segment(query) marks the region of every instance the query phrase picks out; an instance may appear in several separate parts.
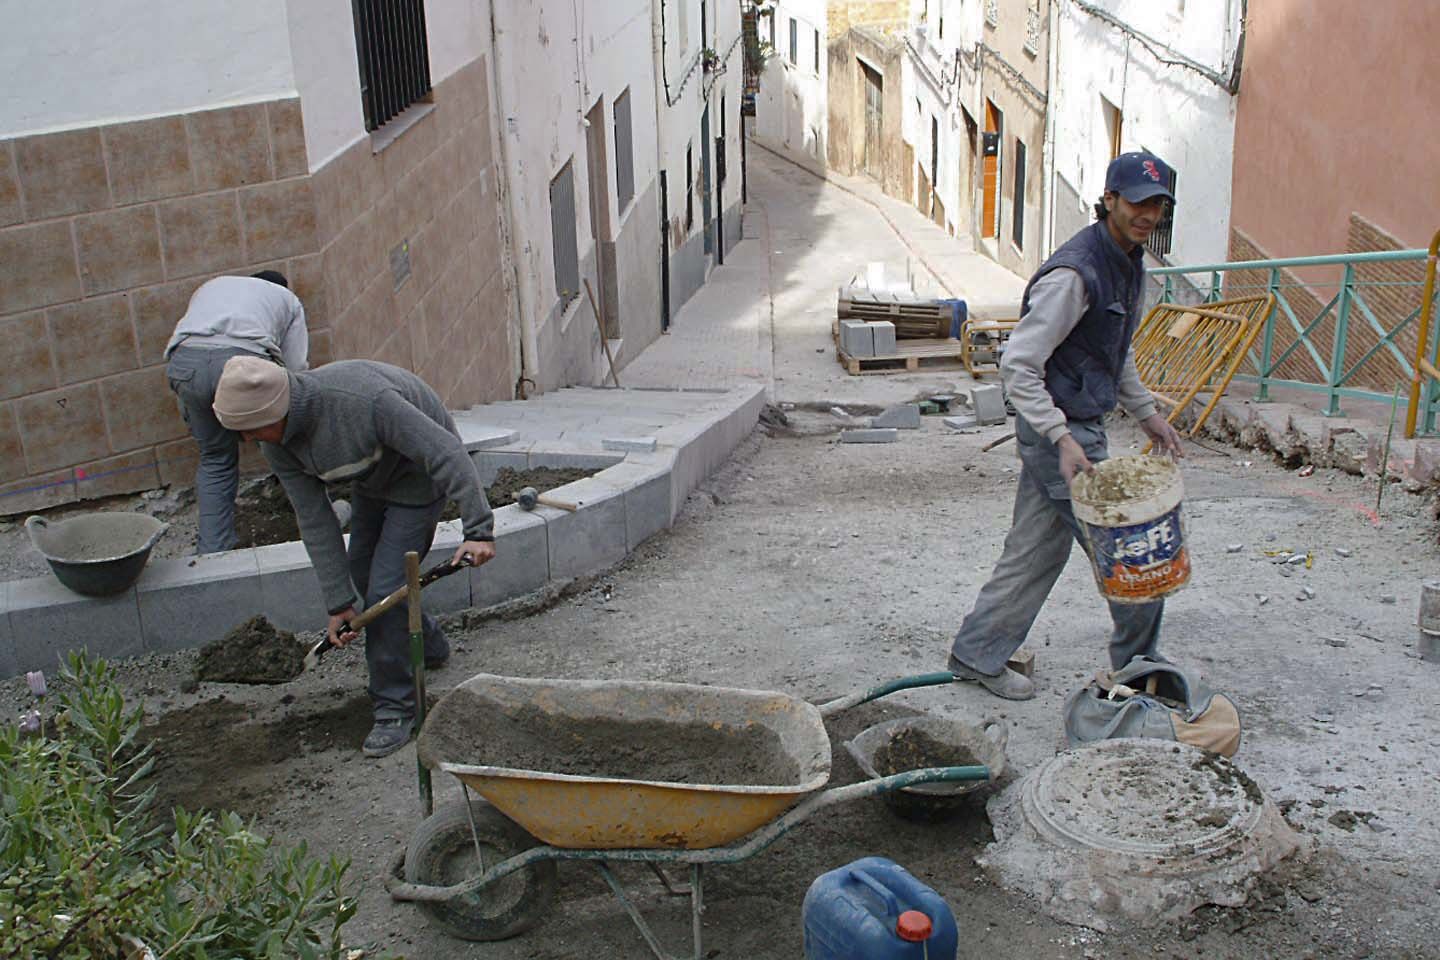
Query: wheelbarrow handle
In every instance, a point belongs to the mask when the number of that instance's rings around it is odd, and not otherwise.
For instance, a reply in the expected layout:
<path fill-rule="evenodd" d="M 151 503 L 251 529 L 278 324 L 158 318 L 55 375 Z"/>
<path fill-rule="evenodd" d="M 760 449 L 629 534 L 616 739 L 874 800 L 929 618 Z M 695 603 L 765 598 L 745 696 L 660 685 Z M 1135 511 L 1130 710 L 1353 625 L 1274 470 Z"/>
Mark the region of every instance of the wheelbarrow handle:
<path fill-rule="evenodd" d="M 829 717 L 855 706 L 901 690 L 953 683 L 957 678 L 949 670 L 900 678 L 829 701 L 818 706 L 822 717 Z"/>
<path fill-rule="evenodd" d="M 409 588 L 408 584 L 399 588 L 381 600 L 367 608 L 360 614 L 345 624 L 345 632 L 357 633 L 407 598 Z M 422 589 L 436 581 L 470 566 L 468 558 L 459 562 L 447 561 L 437 564 L 421 574 L 418 585 Z M 311 669 L 334 645 L 327 634 L 310 649 L 306 656 L 304 669 Z"/>

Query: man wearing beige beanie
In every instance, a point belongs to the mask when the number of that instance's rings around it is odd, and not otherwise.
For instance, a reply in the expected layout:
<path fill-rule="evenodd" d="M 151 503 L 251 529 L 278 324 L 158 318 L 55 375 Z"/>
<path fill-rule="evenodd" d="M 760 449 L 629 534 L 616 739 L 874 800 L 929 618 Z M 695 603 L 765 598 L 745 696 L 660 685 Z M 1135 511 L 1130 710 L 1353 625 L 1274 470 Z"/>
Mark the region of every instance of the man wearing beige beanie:
<path fill-rule="evenodd" d="M 167 381 L 179 400 L 185 420 L 201 451 L 196 474 L 196 488 L 199 510 L 197 553 L 204 554 L 233 549 L 239 544 L 235 524 L 235 501 L 239 479 L 238 436 L 217 422 L 212 407 L 216 386 L 225 363 L 233 356 L 264 358 L 298 372 L 306 369 L 308 361 L 308 335 L 304 309 L 281 273 L 269 269 L 249 277 L 220 276 L 203 283 L 194 293 L 165 350 Z"/>
<path fill-rule="evenodd" d="M 494 558 L 493 516 L 474 466 L 440 397 L 414 373 L 387 364 L 361 360 L 340 361 L 298 374 L 258 357 L 236 356 L 227 361 L 215 393 L 213 411 L 222 425 L 259 444 L 295 509 L 303 542 L 319 579 L 329 616 L 328 631 L 331 642 L 343 646 L 356 636 L 347 629 L 358 604 L 371 605 L 405 584 L 404 556 L 407 551 L 429 552 L 444 504 L 451 499 L 460 506 L 464 538 L 452 559 L 478 565 Z M 374 724 L 362 747 L 365 756 L 381 757 L 402 748 L 411 737 L 415 707 L 414 679 L 408 653 L 408 610 L 402 603 L 375 620 L 364 632 Z M 347 480 L 351 485 L 351 536 L 348 553 L 325 486 Z M 449 657 L 448 641 L 432 617 L 422 617 L 426 666 L 438 666 Z"/>

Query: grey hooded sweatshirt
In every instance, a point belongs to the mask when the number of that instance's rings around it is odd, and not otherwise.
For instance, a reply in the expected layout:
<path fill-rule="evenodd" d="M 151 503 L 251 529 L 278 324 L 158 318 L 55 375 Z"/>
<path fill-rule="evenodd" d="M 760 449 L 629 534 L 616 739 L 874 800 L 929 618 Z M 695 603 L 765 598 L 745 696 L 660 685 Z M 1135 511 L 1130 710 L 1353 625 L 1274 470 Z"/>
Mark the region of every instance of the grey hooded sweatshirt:
<path fill-rule="evenodd" d="M 290 372 L 290 401 L 282 443 L 260 445 L 293 505 L 306 550 L 316 571 L 328 610 L 332 615 L 361 602 L 352 581 L 341 531 L 324 485 L 348 480 L 358 494 L 401 505 L 423 506 L 445 496 L 459 505 L 466 540 L 493 541 L 493 515 L 475 468 L 439 395 L 410 371 L 376 361 L 354 360 L 331 363 L 308 372 Z"/>

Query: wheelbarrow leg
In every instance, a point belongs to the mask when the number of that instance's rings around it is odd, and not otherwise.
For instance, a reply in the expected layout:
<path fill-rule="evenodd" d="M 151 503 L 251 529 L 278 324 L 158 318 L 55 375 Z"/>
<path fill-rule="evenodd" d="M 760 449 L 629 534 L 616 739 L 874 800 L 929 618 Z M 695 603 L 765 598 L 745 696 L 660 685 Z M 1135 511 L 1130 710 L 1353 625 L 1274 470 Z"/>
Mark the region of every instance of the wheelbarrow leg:
<path fill-rule="evenodd" d="M 605 861 L 596 861 L 597 868 L 634 923 L 657 960 L 688 960 L 665 952 L 655 935 L 630 899 Z M 702 864 L 691 864 L 690 894 L 692 905 L 692 928 L 693 950 L 690 960 L 701 960 L 703 949 L 702 945 L 701 916 L 703 912 L 702 893 Z"/>
<path fill-rule="evenodd" d="M 689 895 L 692 891 L 692 886 L 688 884 L 676 883 L 666 874 L 660 864 L 653 861 L 647 861 L 647 865 L 664 886 L 667 893 L 673 896 L 682 896 Z"/>

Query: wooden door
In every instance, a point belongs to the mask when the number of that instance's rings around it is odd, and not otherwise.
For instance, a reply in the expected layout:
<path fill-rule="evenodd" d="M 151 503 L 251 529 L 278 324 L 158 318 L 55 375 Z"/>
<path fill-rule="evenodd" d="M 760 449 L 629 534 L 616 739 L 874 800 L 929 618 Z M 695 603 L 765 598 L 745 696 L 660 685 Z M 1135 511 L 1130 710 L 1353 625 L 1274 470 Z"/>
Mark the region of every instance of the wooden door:
<path fill-rule="evenodd" d="M 861 62 L 860 66 L 864 77 L 865 99 L 865 123 L 863 168 L 866 174 L 877 181 L 882 179 L 883 168 L 882 157 L 883 131 L 883 77 L 876 71 Z"/>
<path fill-rule="evenodd" d="M 985 122 L 985 132 L 982 138 L 982 237 L 993 238 L 998 236 L 1000 167 L 1000 149 L 1003 121 L 1003 115 L 993 103 L 986 99 Z"/>

